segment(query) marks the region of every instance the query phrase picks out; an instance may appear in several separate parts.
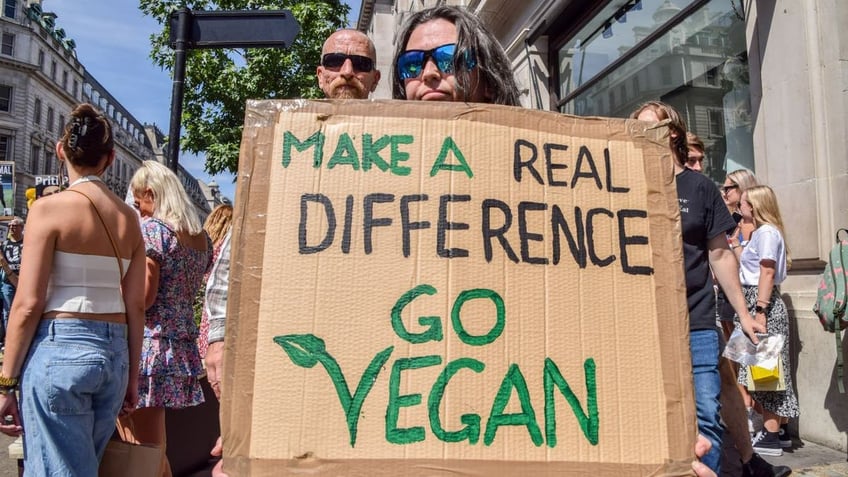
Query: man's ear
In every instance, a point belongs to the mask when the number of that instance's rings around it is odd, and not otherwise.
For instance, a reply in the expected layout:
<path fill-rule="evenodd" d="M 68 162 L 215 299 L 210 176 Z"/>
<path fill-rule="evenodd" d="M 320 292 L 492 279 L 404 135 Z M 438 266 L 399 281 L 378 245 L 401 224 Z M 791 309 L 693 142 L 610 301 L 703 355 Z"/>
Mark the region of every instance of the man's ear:
<path fill-rule="evenodd" d="M 381 73 L 379 70 L 375 70 L 375 80 L 373 84 L 372 85 L 370 92 L 374 92 L 376 89 L 378 85 L 381 78 Z"/>

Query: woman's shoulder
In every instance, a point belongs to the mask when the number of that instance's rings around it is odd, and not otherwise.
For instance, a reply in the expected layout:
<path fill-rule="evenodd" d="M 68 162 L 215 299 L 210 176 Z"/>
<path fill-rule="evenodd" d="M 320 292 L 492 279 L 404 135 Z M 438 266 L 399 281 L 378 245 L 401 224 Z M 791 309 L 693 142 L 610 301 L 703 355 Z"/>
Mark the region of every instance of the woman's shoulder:
<path fill-rule="evenodd" d="M 163 234 L 172 235 L 176 234 L 172 226 L 171 226 L 166 222 L 158 218 L 154 217 L 144 217 L 141 222 L 141 226 L 142 230 L 155 232 Z"/>
<path fill-rule="evenodd" d="M 755 231 L 757 234 L 764 235 L 774 235 L 781 236 L 780 232 L 778 228 L 771 224 L 766 223 L 759 226 Z"/>
<path fill-rule="evenodd" d="M 762 224 L 755 230 L 752 236 L 752 240 L 756 240 L 758 242 L 770 241 L 771 242 L 781 242 L 784 240 L 781 233 L 779 229 L 773 225 L 769 224 Z"/>

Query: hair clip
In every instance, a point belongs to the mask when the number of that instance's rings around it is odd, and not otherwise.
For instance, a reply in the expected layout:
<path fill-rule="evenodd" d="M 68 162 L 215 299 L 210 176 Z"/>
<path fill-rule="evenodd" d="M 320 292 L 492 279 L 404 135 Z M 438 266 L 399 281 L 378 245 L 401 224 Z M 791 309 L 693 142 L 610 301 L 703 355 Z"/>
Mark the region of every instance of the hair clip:
<path fill-rule="evenodd" d="M 80 136 L 85 134 L 83 131 L 81 135 L 81 125 L 79 117 L 74 117 L 72 121 L 72 125 L 70 129 L 70 133 L 68 141 L 68 146 L 72 149 L 76 149 Z"/>
<path fill-rule="evenodd" d="M 84 137 L 88 131 L 89 127 L 91 126 L 92 120 L 89 116 L 81 119 L 78 117 L 74 117 L 71 128 L 68 143 L 71 149 L 75 149 L 79 142 L 80 138 Z"/>

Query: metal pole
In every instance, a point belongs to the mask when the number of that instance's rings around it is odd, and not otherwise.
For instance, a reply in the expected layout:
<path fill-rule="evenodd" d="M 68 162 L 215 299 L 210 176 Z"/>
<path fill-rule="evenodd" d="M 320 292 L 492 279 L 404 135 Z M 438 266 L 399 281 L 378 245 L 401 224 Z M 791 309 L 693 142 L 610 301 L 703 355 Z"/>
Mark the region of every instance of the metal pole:
<path fill-rule="evenodd" d="M 178 169 L 178 160 L 180 149 L 181 116 L 183 107 L 184 85 L 186 65 L 186 44 L 189 37 L 190 22 L 192 14 L 188 8 L 183 7 L 179 10 L 175 46 L 175 58 L 169 133 L 168 140 L 168 166 L 176 173 Z"/>

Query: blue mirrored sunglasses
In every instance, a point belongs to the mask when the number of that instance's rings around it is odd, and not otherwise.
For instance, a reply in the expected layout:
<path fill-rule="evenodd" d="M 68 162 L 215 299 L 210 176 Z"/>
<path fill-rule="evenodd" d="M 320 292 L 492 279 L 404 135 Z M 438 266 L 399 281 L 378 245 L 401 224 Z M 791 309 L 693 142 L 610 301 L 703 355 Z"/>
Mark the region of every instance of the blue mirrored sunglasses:
<path fill-rule="evenodd" d="M 447 44 L 428 50 L 408 50 L 404 52 L 398 57 L 397 64 L 397 72 L 401 81 L 418 78 L 422 73 L 428 59 L 432 59 L 437 68 L 443 73 L 450 74 L 454 72 L 454 57 L 456 50 L 456 44 Z M 476 65 L 476 61 L 472 52 L 466 51 L 465 58 L 467 70 L 473 69 Z"/>

